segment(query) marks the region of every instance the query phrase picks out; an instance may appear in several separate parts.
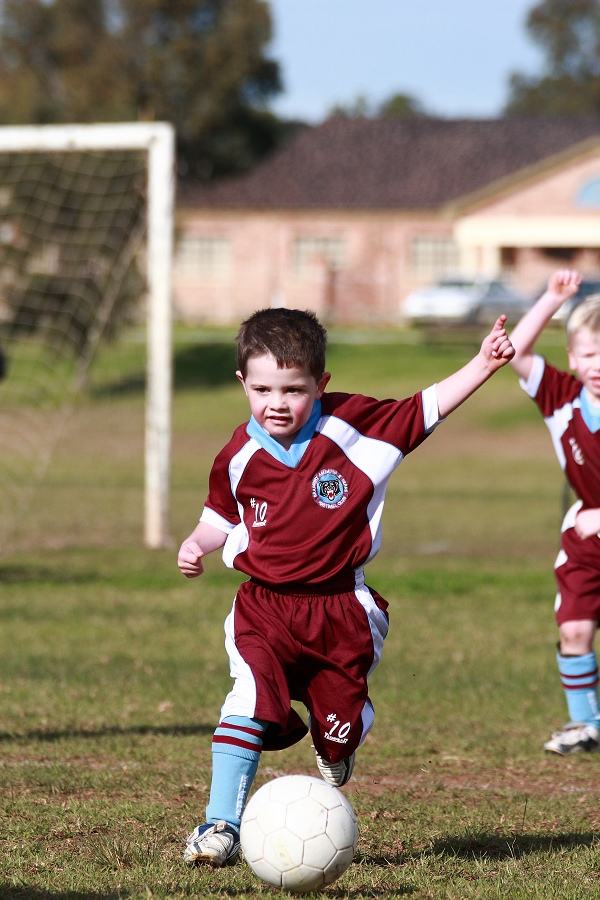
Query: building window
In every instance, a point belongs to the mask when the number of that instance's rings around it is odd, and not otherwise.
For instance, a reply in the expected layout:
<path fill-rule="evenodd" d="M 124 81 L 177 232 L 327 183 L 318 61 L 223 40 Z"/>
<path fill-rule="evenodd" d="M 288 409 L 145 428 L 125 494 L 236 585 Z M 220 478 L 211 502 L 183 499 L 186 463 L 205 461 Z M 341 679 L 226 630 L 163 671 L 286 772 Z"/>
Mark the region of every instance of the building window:
<path fill-rule="evenodd" d="M 571 247 L 545 247 L 541 249 L 542 255 L 549 259 L 554 261 L 558 264 L 573 264 L 578 252 L 577 248 Z"/>
<path fill-rule="evenodd" d="M 344 242 L 341 238 L 318 237 L 303 237 L 295 239 L 293 247 L 293 267 L 296 273 L 304 274 L 312 269 L 316 265 L 324 266 L 328 269 L 336 270 L 343 267 L 344 259 Z"/>
<path fill-rule="evenodd" d="M 600 209 L 600 177 L 595 177 L 584 184 L 577 194 L 576 198 L 576 202 L 578 206 L 596 209 Z"/>
<path fill-rule="evenodd" d="M 184 234 L 178 239 L 175 257 L 175 266 L 179 273 L 189 276 L 210 277 L 227 275 L 231 267 L 231 244 L 228 239 L 221 237 L 212 237 Z"/>
<path fill-rule="evenodd" d="M 414 274 L 421 277 L 436 278 L 456 273 L 459 261 L 458 250 L 457 246 L 451 237 L 443 236 L 428 235 L 414 238 L 411 243 L 410 254 L 411 268 Z"/>

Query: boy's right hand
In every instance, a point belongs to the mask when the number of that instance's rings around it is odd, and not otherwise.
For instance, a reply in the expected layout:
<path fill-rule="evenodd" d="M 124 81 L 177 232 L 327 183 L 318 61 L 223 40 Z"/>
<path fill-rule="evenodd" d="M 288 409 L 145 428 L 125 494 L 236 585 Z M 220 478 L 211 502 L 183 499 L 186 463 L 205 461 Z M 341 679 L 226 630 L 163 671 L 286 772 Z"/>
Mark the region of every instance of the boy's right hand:
<path fill-rule="evenodd" d="M 579 288 L 581 281 L 581 276 L 577 271 L 568 269 L 561 269 L 556 271 L 549 277 L 547 291 L 560 306 L 575 294 Z"/>
<path fill-rule="evenodd" d="M 203 573 L 203 566 L 201 560 L 204 554 L 198 543 L 190 540 L 185 540 L 182 544 L 179 551 L 177 562 L 179 570 L 185 577 L 190 578 L 197 577 Z"/>

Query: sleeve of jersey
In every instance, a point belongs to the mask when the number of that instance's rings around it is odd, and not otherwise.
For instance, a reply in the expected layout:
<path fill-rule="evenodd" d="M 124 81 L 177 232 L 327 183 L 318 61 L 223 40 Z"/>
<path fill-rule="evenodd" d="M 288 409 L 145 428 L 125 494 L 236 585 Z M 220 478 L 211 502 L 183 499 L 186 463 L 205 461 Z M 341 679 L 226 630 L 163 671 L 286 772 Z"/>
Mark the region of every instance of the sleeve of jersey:
<path fill-rule="evenodd" d="M 581 389 L 581 384 L 574 376 L 569 373 L 558 370 L 539 355 L 535 355 L 528 379 L 520 379 L 520 385 L 534 401 L 545 418 L 552 415 L 554 411 L 575 398 Z"/>
<path fill-rule="evenodd" d="M 230 454 L 223 450 L 216 458 L 209 477 L 209 492 L 201 515 L 200 520 L 226 533 L 230 533 L 240 521 L 237 503 L 231 489 L 229 474 L 229 468 Z"/>
<path fill-rule="evenodd" d="M 378 400 L 360 395 L 330 395 L 334 401 L 332 405 L 331 414 L 340 417 L 364 436 L 389 443 L 398 448 L 403 456 L 415 449 L 434 429 L 441 420 L 439 414 L 437 396 L 437 385 L 433 385 L 403 400 Z"/>

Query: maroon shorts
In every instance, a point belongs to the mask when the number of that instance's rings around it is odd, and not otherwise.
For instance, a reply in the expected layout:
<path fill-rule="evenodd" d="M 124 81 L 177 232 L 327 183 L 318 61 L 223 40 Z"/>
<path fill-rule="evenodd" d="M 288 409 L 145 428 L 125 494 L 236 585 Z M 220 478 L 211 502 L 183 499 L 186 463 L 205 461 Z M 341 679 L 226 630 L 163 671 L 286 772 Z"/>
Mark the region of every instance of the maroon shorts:
<path fill-rule="evenodd" d="M 282 594 L 267 586 L 250 581 L 241 585 L 226 624 L 226 643 L 235 684 L 221 711 L 221 716 L 244 715 L 269 722 L 262 749 L 280 749 L 301 739 L 309 730 L 291 705 L 292 700 L 301 701 L 310 712 L 310 730 L 316 750 L 332 763 L 351 754 L 363 739 L 373 722 L 373 708 L 368 696 L 367 676 L 378 663 L 388 624 L 387 602 L 365 586 L 339 593 L 308 593 L 309 587 Z"/>
<path fill-rule="evenodd" d="M 565 622 L 579 620 L 592 620 L 600 623 L 600 538 L 594 536 L 581 540 L 573 527 L 568 527 L 561 533 L 561 548 L 555 564 L 555 574 L 558 590 L 555 608 L 556 620 L 559 626 Z"/>

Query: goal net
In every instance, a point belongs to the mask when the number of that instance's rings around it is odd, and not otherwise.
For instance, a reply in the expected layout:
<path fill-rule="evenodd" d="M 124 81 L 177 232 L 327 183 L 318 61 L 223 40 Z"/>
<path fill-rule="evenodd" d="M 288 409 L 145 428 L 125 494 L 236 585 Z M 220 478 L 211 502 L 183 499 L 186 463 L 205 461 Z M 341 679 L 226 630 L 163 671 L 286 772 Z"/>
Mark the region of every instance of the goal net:
<path fill-rule="evenodd" d="M 138 458 L 134 464 L 144 472 L 143 532 L 147 546 L 164 547 L 168 537 L 171 364 L 170 286 L 174 183 L 174 139 L 172 127 L 165 123 L 0 128 L 0 504 L 0 547 L 9 548 L 25 537 L 33 515 L 58 544 L 61 540 L 56 508 L 42 488 L 53 466 L 58 466 L 54 479 L 86 480 L 85 452 L 95 472 L 110 469 L 110 454 L 103 453 L 86 423 L 84 396 L 89 388 L 90 373 L 107 341 L 144 333 L 145 361 L 144 466 Z M 71 516 L 72 528 L 94 519 L 94 508 L 87 509 L 80 485 L 78 515 Z M 120 411 L 105 401 L 102 433 L 110 433 Z M 63 507 L 71 507 L 76 489 L 65 493 Z M 74 452 L 59 457 L 66 440 Z M 44 523 L 44 508 L 50 509 L 48 522 Z"/>

